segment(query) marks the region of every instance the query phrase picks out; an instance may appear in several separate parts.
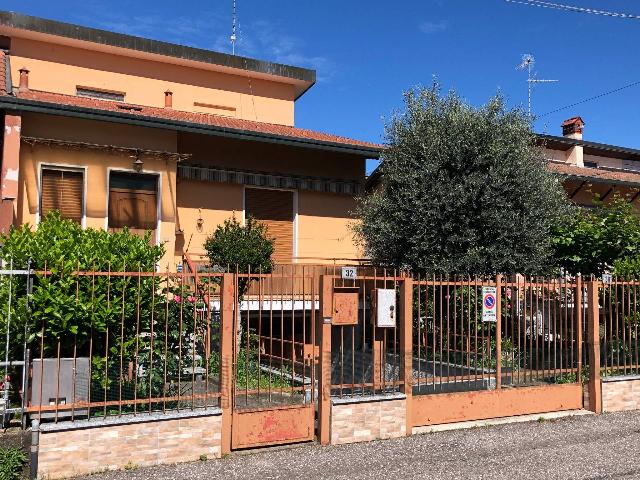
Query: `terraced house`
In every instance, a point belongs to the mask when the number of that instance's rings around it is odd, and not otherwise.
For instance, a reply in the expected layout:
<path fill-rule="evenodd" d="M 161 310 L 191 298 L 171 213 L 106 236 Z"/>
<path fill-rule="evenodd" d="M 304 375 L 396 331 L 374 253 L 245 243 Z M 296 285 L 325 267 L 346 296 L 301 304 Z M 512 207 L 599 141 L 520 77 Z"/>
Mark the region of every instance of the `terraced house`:
<path fill-rule="evenodd" d="M 12 224 L 36 224 L 52 209 L 88 228 L 152 230 L 154 242 L 165 242 L 167 252 L 162 264 L 174 269 L 186 258 L 197 258 L 207 235 L 226 218 L 253 216 L 267 224 L 276 242 L 275 259 L 281 263 L 322 262 L 360 257 L 349 228 L 355 196 L 364 188 L 366 159 L 379 156 L 379 145 L 294 127 L 295 103 L 315 82 L 315 71 L 62 23 L 9 12 L 0 12 L 0 104 L 4 125 L 1 190 L 1 228 L 5 230 Z"/>

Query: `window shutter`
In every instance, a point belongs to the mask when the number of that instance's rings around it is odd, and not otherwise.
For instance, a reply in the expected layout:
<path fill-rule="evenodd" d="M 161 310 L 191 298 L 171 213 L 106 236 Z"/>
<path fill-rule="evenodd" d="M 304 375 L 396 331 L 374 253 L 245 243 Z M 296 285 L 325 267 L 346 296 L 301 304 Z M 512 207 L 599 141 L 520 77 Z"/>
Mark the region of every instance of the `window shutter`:
<path fill-rule="evenodd" d="M 111 172 L 110 177 L 108 224 L 110 229 L 120 229 L 127 226 L 134 233 L 139 233 L 143 234 L 145 230 L 155 230 L 157 226 L 157 177 L 154 176 L 121 172 Z"/>
<path fill-rule="evenodd" d="M 245 192 L 245 208 L 247 216 L 252 216 L 266 226 L 269 237 L 274 238 L 274 252 L 273 259 L 278 263 L 284 263 L 291 262 L 293 258 L 294 228 L 293 200 L 294 192 L 287 191 L 247 188 Z"/>
<path fill-rule="evenodd" d="M 157 210 L 155 193 L 130 191 L 119 189 L 111 189 L 109 201 L 109 227 L 116 228 L 121 228 L 126 226 L 133 229 L 156 230 L 156 214 Z"/>
<path fill-rule="evenodd" d="M 78 223 L 82 222 L 83 188 L 83 173 L 74 171 L 47 169 L 42 169 L 42 176 L 41 205 L 40 214 L 42 219 L 50 212 L 55 210 L 59 211 L 62 218 L 66 219 L 70 219 Z"/>

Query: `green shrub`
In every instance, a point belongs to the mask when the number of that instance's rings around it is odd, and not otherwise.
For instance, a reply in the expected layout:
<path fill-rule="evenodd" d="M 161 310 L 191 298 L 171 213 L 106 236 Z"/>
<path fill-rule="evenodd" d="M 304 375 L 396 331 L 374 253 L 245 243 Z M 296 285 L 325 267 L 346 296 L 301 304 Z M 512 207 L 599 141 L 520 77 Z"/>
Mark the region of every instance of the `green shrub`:
<path fill-rule="evenodd" d="M 31 302 L 32 320 L 30 341 L 34 340 L 34 336 L 44 336 L 45 356 L 55 351 L 59 340 L 62 355 L 72 355 L 73 345 L 81 351 L 87 343 L 91 333 L 98 334 L 120 326 L 122 319 L 136 318 L 139 307 L 141 319 L 149 317 L 153 290 L 152 279 L 146 277 L 139 282 L 135 277 L 81 276 L 73 275 L 75 271 L 121 272 L 126 271 L 153 271 L 164 253 L 164 247 L 149 245 L 150 231 L 143 237 L 132 234 L 126 229 L 116 233 L 92 229 L 84 229 L 73 221 L 61 219 L 57 212 L 52 212 L 33 230 L 27 225 L 11 229 L 8 234 L 0 236 L 0 258 L 15 269 L 30 267 L 42 273 L 36 273 Z M 12 325 L 18 333 L 23 331 L 27 316 L 24 311 L 25 284 L 16 280 L 11 288 L 17 300 Z M 8 295 L 7 281 L 3 276 L 0 297 Z M 125 335 L 135 329 L 132 321 L 125 324 Z M 24 339 L 14 337 L 16 346 Z"/>
<path fill-rule="evenodd" d="M 266 226 L 252 217 L 248 217 L 244 225 L 239 222 L 235 217 L 225 220 L 206 240 L 204 246 L 211 266 L 214 270 L 244 273 L 270 273 L 273 267 L 272 256 L 274 252 L 274 239 L 269 237 Z M 247 291 L 250 281 L 241 277 L 238 281 L 238 292 L 241 297 Z"/>
<path fill-rule="evenodd" d="M 207 238 L 204 246 L 211 266 L 240 273 L 257 272 L 269 273 L 273 266 L 272 257 L 274 250 L 274 240 L 268 236 L 267 227 L 252 217 L 248 217 L 243 226 L 235 217 L 225 220 L 223 224 L 218 226 L 211 236 Z"/>
<path fill-rule="evenodd" d="M 627 199 L 617 194 L 610 203 L 605 204 L 595 197 L 593 209 L 576 209 L 555 227 L 553 234 L 555 264 L 571 274 L 594 275 L 599 276 L 612 270 L 623 276 L 637 277 L 640 272 L 640 219 Z"/>
<path fill-rule="evenodd" d="M 23 450 L 17 447 L 0 447 L 0 480 L 14 480 L 20 478 L 22 470 L 27 460 L 27 455 Z"/>
<path fill-rule="evenodd" d="M 92 397 L 110 399 L 119 398 L 118 385 L 126 375 L 131 361 L 143 375 L 137 375 L 123 390 L 123 399 L 139 395 L 163 393 L 165 364 L 169 378 L 178 370 L 178 359 L 188 362 L 195 344 L 198 354 L 202 351 L 203 321 L 194 322 L 194 308 L 177 299 L 193 298 L 184 285 L 149 277 L 100 275 L 94 276 L 75 275 L 75 271 L 118 272 L 153 272 L 164 253 L 164 246 L 150 245 L 150 231 L 142 237 L 125 230 L 113 233 L 94 229 L 84 229 L 75 222 L 61 219 L 57 212 L 51 212 L 34 230 L 27 225 L 11 229 L 9 233 L 0 237 L 0 259 L 15 269 L 25 268 L 29 265 L 36 271 L 30 305 L 31 313 L 26 310 L 26 287 L 23 276 L 12 278 L 11 357 L 20 359 L 25 341 L 35 357 L 91 356 Z M 9 294 L 7 275 L 0 278 L 0 302 L 6 306 Z M 187 346 L 184 328 L 181 337 L 179 323 L 198 329 Z M 0 309 L 0 331 L 4 337 L 7 320 L 7 309 Z M 141 333 L 150 331 L 152 323 L 163 326 L 162 331 L 152 337 Z"/>

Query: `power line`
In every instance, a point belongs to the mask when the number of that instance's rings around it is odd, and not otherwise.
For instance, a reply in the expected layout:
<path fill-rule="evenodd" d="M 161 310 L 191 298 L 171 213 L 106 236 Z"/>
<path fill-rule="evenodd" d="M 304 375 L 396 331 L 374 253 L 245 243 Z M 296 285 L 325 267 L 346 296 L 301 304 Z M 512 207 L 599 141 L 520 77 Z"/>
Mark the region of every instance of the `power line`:
<path fill-rule="evenodd" d="M 640 81 L 636 81 L 627 85 L 602 93 L 592 97 L 587 98 L 571 104 L 556 109 L 548 112 L 539 116 L 538 118 L 542 118 L 557 112 L 579 105 L 604 97 L 621 91 L 635 86 L 640 85 Z"/>
<path fill-rule="evenodd" d="M 508 3 L 511 3 L 553 9 L 578 13 L 583 13 L 604 16 L 627 19 L 640 20 L 640 15 L 629 14 L 616 12 L 606 11 L 571 5 L 550 2 L 539 0 L 504 0 Z"/>

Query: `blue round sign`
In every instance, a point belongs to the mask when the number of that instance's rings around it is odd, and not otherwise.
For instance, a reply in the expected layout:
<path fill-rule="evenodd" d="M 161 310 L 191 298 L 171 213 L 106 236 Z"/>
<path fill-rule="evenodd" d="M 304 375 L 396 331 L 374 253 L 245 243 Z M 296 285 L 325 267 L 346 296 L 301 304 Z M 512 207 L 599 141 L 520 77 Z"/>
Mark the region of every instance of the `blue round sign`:
<path fill-rule="evenodd" d="M 495 298 L 493 294 L 487 294 L 484 298 L 484 304 L 486 308 L 490 309 L 494 308 L 496 302 Z"/>

